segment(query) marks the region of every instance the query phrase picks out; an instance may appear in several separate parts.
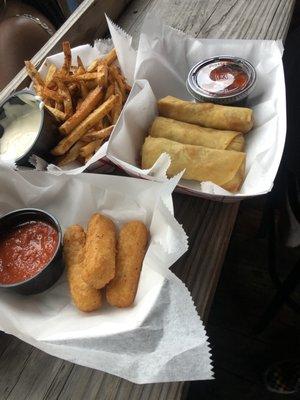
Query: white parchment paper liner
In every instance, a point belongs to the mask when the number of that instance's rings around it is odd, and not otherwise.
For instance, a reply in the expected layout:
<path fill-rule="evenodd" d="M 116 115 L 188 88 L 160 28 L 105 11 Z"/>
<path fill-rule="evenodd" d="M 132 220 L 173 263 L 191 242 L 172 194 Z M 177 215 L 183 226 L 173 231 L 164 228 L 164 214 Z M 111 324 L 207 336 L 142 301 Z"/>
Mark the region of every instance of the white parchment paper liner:
<path fill-rule="evenodd" d="M 136 52 L 131 46 L 131 37 L 119 28 L 107 17 L 108 28 L 111 29 L 111 39 L 102 39 L 96 40 L 93 46 L 89 45 L 82 45 L 72 49 L 72 56 L 73 64 L 76 64 L 76 58 L 79 55 L 85 65 L 89 65 L 96 58 L 102 57 L 109 52 L 111 48 L 115 47 L 118 56 L 121 69 L 129 84 L 133 84 L 133 80 L 135 69 Z M 65 166 L 59 167 L 53 164 L 48 164 L 41 158 L 36 156 L 32 156 L 30 162 L 39 170 L 47 169 L 51 173 L 58 175 L 63 174 L 75 175 L 86 170 L 92 170 L 101 168 L 105 170 L 107 161 L 105 158 L 107 147 L 106 141 L 87 162 L 84 166 L 76 161 Z M 45 78 L 49 65 L 54 64 L 59 68 L 63 65 L 64 57 L 63 51 L 54 55 L 47 57 L 39 69 L 40 75 Z M 31 88 L 34 88 L 31 83 Z"/>
<path fill-rule="evenodd" d="M 8 291 L 0 290 L 0 329 L 21 339 L 50 354 L 75 363 L 107 372 L 137 383 L 146 383 L 170 381 L 177 381 L 212 378 L 211 363 L 206 333 L 186 287 L 168 268 L 187 250 L 187 238 L 182 228 L 174 218 L 173 213 L 171 194 L 178 181 L 177 177 L 163 184 L 136 179 L 105 175 L 83 174 L 72 176 L 57 176 L 36 171 L 24 171 L 20 172 L 2 169 L 0 176 L 0 204 L 1 214 L 23 207 L 32 207 L 44 209 L 56 216 L 64 229 L 70 224 L 77 223 L 85 226 L 91 214 L 96 211 L 100 211 L 114 219 L 118 226 L 129 219 L 141 219 L 148 225 L 151 233 L 151 239 L 144 263 L 136 300 L 133 307 L 121 310 L 104 305 L 100 311 L 87 314 L 79 312 L 73 305 L 69 296 L 66 279 L 64 276 L 49 290 L 41 294 L 27 297 Z"/>
<path fill-rule="evenodd" d="M 283 47 L 281 42 L 268 40 L 196 39 L 163 24 L 159 16 L 152 13 L 146 17 L 142 26 L 136 61 L 135 80 L 146 79 L 150 86 L 145 83 L 135 90 L 135 96 L 131 96 L 121 119 L 110 141 L 107 154 L 109 158 L 122 167 L 130 174 L 147 178 L 155 178 L 162 179 L 165 175 L 167 160 L 165 156 L 160 158 L 154 169 L 148 170 L 142 170 L 139 166 L 141 144 L 156 113 L 155 101 L 167 95 L 171 95 L 182 99 L 193 100 L 186 89 L 185 83 L 190 68 L 199 61 L 220 54 L 237 56 L 247 59 L 255 66 L 258 76 L 256 87 L 249 99 L 249 105 L 254 111 L 255 125 L 253 130 L 246 135 L 246 177 L 241 190 L 237 193 L 233 194 L 210 182 L 199 183 L 195 181 L 181 180 L 179 186 L 181 190 L 187 193 L 224 201 L 232 201 L 269 192 L 272 188 L 274 179 L 278 169 L 284 146 L 286 131 L 286 118 L 285 87 L 282 60 Z M 141 135 L 137 142 L 131 141 L 133 145 L 129 152 L 127 141 L 129 134 L 136 140 Z M 130 120 L 134 118 L 139 119 L 136 123 Z M 119 45 L 116 38 L 114 44 Z M 122 51 L 121 45 L 118 52 Z M 118 150 L 115 143 L 119 145 Z"/>

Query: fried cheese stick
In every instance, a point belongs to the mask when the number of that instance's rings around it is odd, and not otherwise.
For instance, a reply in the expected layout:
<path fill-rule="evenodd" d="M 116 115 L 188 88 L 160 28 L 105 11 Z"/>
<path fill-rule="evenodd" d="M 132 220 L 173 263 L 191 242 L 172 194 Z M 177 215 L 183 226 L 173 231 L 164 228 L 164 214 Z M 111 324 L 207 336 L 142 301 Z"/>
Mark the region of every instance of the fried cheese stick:
<path fill-rule="evenodd" d="M 106 297 L 109 304 L 118 307 L 129 307 L 134 301 L 136 294 L 142 265 L 146 250 L 148 239 L 148 229 L 141 221 L 132 221 L 123 225 L 120 232 L 117 249 L 116 274 L 115 278 L 109 283 L 106 289 Z"/>
<path fill-rule="evenodd" d="M 82 277 L 86 283 L 97 289 L 104 287 L 115 275 L 116 242 L 116 231 L 115 226 L 112 220 L 100 214 L 94 213 L 90 219 L 87 230 L 85 253 L 84 268 L 82 272 Z"/>
<path fill-rule="evenodd" d="M 67 275 L 71 296 L 76 307 L 81 311 L 88 312 L 96 310 L 101 307 L 101 292 L 87 284 L 82 278 L 81 274 L 83 267 L 86 236 L 83 228 L 79 225 L 73 225 L 68 227 L 64 235 L 64 244 L 63 249 L 64 257 L 67 269 Z"/>

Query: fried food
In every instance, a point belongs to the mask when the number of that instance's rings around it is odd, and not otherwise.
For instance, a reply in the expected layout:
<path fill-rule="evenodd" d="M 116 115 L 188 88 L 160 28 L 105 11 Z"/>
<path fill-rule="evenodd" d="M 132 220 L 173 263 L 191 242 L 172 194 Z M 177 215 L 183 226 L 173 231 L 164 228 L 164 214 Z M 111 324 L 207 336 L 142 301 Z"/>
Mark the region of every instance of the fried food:
<path fill-rule="evenodd" d="M 211 148 L 241 151 L 243 151 L 245 141 L 242 133 L 232 131 L 218 130 L 210 128 L 201 127 L 197 125 L 174 120 L 169 118 L 161 117 L 156 117 L 150 129 L 149 134 L 153 137 L 161 137 L 184 144 L 199 145 Z"/>
<path fill-rule="evenodd" d="M 62 166 L 74 161 L 75 150 L 80 146 L 73 147 L 80 139 L 91 131 L 99 131 L 114 125 L 118 119 L 131 88 L 122 74 L 120 68 L 114 64 L 117 59 L 117 52 L 113 49 L 103 57 L 95 59 L 90 65 L 85 66 L 79 55 L 76 59 L 78 65 L 72 65 L 72 54 L 69 42 L 63 42 L 64 63 L 60 69 L 53 64 L 50 64 L 44 80 L 31 62 L 26 60 L 25 64 L 28 74 L 31 78 L 36 92 L 43 100 L 48 109 L 59 122 L 64 122 L 59 129 L 60 134 L 69 136 L 61 140 L 51 153 L 57 157 L 57 163 Z M 95 143 L 87 148 L 93 149 L 92 153 L 87 152 L 88 156 L 82 157 L 79 152 L 76 160 L 84 164 L 98 149 Z M 103 137 L 96 137 L 92 139 L 86 139 L 86 143 L 99 140 Z M 108 133 L 103 139 L 99 146 L 109 137 Z"/>
<path fill-rule="evenodd" d="M 146 169 L 151 168 L 162 153 L 166 153 L 170 155 L 171 159 L 171 164 L 167 171 L 167 175 L 171 177 L 184 170 L 183 178 L 186 179 L 200 181 L 210 181 L 220 186 L 229 191 L 234 192 L 238 191 L 242 184 L 245 174 L 245 164 L 246 154 L 242 152 L 232 151 L 228 150 L 212 149 L 205 147 L 179 143 L 163 138 L 156 138 L 149 136 L 146 139 L 142 148 L 142 168 Z"/>
<path fill-rule="evenodd" d="M 141 221 L 132 221 L 123 225 L 120 231 L 117 248 L 116 275 L 109 283 L 106 288 L 106 299 L 110 305 L 118 307 L 128 307 L 133 304 L 136 294 L 143 261 L 146 251 L 148 240 L 148 229 Z"/>
<path fill-rule="evenodd" d="M 86 312 L 94 311 L 100 308 L 102 303 L 101 296 L 101 292 L 87 284 L 82 278 L 81 275 L 84 265 L 84 252 L 86 237 L 84 230 L 80 225 L 73 225 L 66 229 L 64 236 L 64 241 L 63 252 L 67 270 L 67 275 L 71 296 L 76 307 L 80 310 Z"/>
<path fill-rule="evenodd" d="M 249 132 L 253 126 L 253 112 L 250 108 L 226 106 L 210 103 L 198 103 L 181 100 L 171 96 L 168 96 L 158 101 L 158 111 L 161 116 L 174 119 L 180 121 L 215 129 L 226 130 L 230 130 L 245 133 Z"/>
<path fill-rule="evenodd" d="M 58 129 L 62 134 L 67 135 L 85 119 L 95 108 L 99 103 L 103 95 L 103 91 L 100 87 L 96 87 L 93 91 L 92 90 L 81 104 L 78 110 Z"/>
<path fill-rule="evenodd" d="M 83 280 L 89 285 L 97 289 L 104 287 L 115 275 L 116 251 L 116 229 L 112 220 L 103 215 L 97 213 L 92 215 L 88 224 L 86 239 L 84 267 L 82 273 Z"/>
<path fill-rule="evenodd" d="M 79 124 L 75 130 L 66 137 L 60 141 L 56 147 L 52 150 L 52 154 L 57 156 L 65 154 L 75 143 L 77 141 L 90 129 L 101 119 L 108 114 L 113 107 L 117 101 L 118 97 L 117 95 L 112 95 L 106 102 L 102 104 L 95 110 L 84 120 Z"/>

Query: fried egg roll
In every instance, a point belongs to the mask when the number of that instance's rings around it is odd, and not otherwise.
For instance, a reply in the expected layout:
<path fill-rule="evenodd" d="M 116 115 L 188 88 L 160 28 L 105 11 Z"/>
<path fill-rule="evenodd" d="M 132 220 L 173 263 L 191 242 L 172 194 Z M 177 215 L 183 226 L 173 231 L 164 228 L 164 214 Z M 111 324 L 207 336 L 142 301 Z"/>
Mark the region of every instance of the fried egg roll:
<path fill-rule="evenodd" d="M 230 130 L 245 133 L 249 132 L 253 126 L 253 113 L 251 109 L 242 107 L 225 106 L 211 103 L 198 103 L 181 100 L 171 96 L 167 96 L 158 101 L 158 109 L 161 116 L 174 119 L 180 121 L 215 129 L 226 130 Z"/>
<path fill-rule="evenodd" d="M 148 229 L 141 221 L 132 221 L 123 225 L 120 231 L 117 249 L 116 274 L 115 278 L 107 285 L 106 292 L 106 297 L 109 304 L 118 307 L 128 307 L 133 304 L 136 294 L 142 265 L 146 250 L 148 239 Z"/>
<path fill-rule="evenodd" d="M 92 215 L 88 224 L 86 239 L 85 254 L 84 267 L 82 273 L 82 277 L 87 284 L 97 289 L 104 287 L 115 275 L 116 242 L 116 230 L 113 221 L 107 217 L 97 213 Z"/>
<path fill-rule="evenodd" d="M 168 118 L 156 117 L 150 129 L 149 134 L 153 137 L 160 137 L 175 141 L 184 144 L 199 145 L 211 148 L 241 151 L 244 149 L 244 137 L 240 132 L 228 131 L 224 131 L 208 128 L 201 127 L 197 125 L 178 121 Z"/>
<path fill-rule="evenodd" d="M 227 150 L 213 149 L 201 146 L 196 146 L 187 144 L 183 144 L 163 138 L 159 138 L 147 137 L 142 148 L 142 168 L 146 169 L 151 168 L 162 153 L 168 153 L 171 158 L 171 164 L 166 174 L 171 177 L 185 169 L 183 178 L 190 180 L 203 181 L 210 181 L 220 186 L 229 191 L 234 192 L 239 189 L 244 179 L 245 163 L 245 153 L 241 152 Z"/>
<path fill-rule="evenodd" d="M 86 236 L 82 227 L 78 225 L 73 225 L 66 229 L 64 236 L 64 243 L 63 250 L 64 258 L 67 269 L 67 275 L 71 296 L 76 307 L 80 310 L 86 312 L 97 310 L 101 307 L 101 293 L 99 290 L 95 289 L 89 285 L 82 279 L 81 274 L 83 267 Z"/>

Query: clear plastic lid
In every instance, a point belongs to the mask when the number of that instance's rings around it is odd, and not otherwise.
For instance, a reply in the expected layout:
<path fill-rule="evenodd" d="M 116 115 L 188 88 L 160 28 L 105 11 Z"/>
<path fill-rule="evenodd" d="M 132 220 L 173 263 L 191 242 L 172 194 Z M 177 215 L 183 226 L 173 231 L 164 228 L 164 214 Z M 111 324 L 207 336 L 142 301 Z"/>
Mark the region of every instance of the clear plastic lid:
<path fill-rule="evenodd" d="M 206 101 L 227 104 L 239 102 L 247 97 L 254 87 L 256 79 L 256 72 L 251 63 L 246 60 L 237 57 L 225 56 L 218 56 L 199 62 L 193 67 L 189 73 L 187 81 L 187 89 L 196 100 L 201 101 Z"/>

